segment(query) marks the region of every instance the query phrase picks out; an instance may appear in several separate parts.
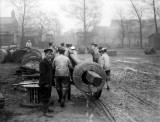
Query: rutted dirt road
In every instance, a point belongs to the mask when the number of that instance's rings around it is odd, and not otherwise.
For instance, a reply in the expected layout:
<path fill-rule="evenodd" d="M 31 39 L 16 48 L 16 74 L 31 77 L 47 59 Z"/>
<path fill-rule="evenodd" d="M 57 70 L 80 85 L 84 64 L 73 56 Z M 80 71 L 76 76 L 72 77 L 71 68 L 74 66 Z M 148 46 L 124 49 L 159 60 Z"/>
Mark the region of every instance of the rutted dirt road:
<path fill-rule="evenodd" d="M 72 92 L 71 101 L 67 100 L 65 108 L 61 108 L 57 101 L 57 94 L 54 87 L 52 93 L 52 98 L 55 102 L 54 106 L 50 106 L 56 111 L 53 114 L 54 117 L 48 118 L 43 116 L 40 108 L 25 108 L 20 106 L 19 103 L 26 95 L 27 93 L 14 90 L 12 84 L 15 83 L 20 82 L 20 78 L 12 75 L 14 69 L 19 66 L 15 64 L 0 64 L 0 84 L 1 92 L 5 97 L 6 107 L 5 105 L 7 119 L 5 119 L 9 122 L 45 122 L 43 121 L 52 122 L 100 122 L 108 122 L 112 121 L 121 122 L 160 122 L 160 60 L 160 56 L 158 55 L 148 56 L 143 54 L 143 51 L 139 50 L 119 50 L 117 57 L 111 57 L 112 68 L 111 75 L 111 80 L 109 84 L 111 88 L 109 92 L 105 87 L 104 87 L 100 101 L 90 100 L 88 105 L 85 95 L 81 93 L 78 89 L 72 86 Z M 79 58 L 90 60 L 92 56 L 86 55 L 80 55 Z"/>

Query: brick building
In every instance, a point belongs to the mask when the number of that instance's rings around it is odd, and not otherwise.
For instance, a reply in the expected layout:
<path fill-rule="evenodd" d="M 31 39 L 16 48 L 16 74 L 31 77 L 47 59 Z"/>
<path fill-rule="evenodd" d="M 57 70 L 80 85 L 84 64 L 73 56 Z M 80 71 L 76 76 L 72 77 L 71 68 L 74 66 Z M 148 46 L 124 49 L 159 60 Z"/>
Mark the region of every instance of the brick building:
<path fill-rule="evenodd" d="M 15 12 L 13 10 L 11 13 L 11 17 L 0 17 L 0 46 L 6 46 L 10 45 L 14 43 L 18 43 L 20 39 L 20 37 L 18 33 L 18 23 L 15 16 Z"/>

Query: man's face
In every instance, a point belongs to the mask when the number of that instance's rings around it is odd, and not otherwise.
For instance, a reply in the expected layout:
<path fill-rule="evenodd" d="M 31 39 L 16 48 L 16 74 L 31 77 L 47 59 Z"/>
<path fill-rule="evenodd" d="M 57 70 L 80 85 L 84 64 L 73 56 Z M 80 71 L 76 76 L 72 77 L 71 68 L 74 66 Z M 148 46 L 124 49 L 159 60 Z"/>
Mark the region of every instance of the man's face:
<path fill-rule="evenodd" d="M 45 53 L 45 57 L 48 59 L 51 59 L 53 54 L 51 51 L 47 51 L 49 52 Z"/>

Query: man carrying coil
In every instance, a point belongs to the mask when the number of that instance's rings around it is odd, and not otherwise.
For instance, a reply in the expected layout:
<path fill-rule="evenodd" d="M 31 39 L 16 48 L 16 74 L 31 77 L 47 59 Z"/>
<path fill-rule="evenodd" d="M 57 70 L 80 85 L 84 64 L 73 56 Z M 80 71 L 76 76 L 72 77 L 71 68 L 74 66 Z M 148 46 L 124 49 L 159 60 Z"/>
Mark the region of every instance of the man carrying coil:
<path fill-rule="evenodd" d="M 58 48 L 59 55 L 55 57 L 53 61 L 52 66 L 55 71 L 55 84 L 59 97 L 58 103 L 59 102 L 61 103 L 61 107 L 64 107 L 65 105 L 65 99 L 69 89 L 70 77 L 70 69 L 71 71 L 73 67 L 72 66 L 70 59 L 66 56 L 64 55 L 65 53 L 65 48 L 61 47 Z"/>

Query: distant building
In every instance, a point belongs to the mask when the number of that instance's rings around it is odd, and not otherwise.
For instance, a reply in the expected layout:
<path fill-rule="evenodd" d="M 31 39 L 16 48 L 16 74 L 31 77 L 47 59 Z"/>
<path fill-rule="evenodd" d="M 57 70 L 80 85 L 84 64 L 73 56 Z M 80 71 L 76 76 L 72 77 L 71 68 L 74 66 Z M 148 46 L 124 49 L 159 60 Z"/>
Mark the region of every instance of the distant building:
<path fill-rule="evenodd" d="M 20 37 L 18 33 L 18 23 L 15 16 L 15 13 L 12 9 L 11 16 L 12 17 L 0 17 L 0 46 L 4 45 L 4 46 L 13 44 L 14 43 L 18 43 L 18 40 L 20 40 Z"/>
<path fill-rule="evenodd" d="M 68 35 L 61 35 L 57 36 L 54 36 L 54 40 L 55 38 L 54 43 L 56 45 L 60 45 L 62 42 L 66 44 L 70 44 L 77 45 L 76 39 L 72 36 Z"/>
<path fill-rule="evenodd" d="M 124 44 L 126 45 L 126 44 L 128 45 L 129 43 L 134 45 L 138 44 L 140 39 L 139 30 L 139 23 L 137 19 L 131 19 L 127 20 L 124 20 L 125 34 Z M 142 21 L 143 29 L 142 27 L 143 37 L 143 44 L 144 46 L 147 42 L 148 44 L 148 36 L 154 33 L 155 31 L 154 27 L 154 23 L 153 19 L 143 19 Z M 121 20 L 112 20 L 111 23 L 110 27 L 115 31 L 115 38 L 116 40 L 121 38 L 122 33 L 121 32 Z"/>
<path fill-rule="evenodd" d="M 86 40 L 84 40 L 84 32 L 77 32 L 77 36 L 76 34 L 77 40 L 77 45 L 80 46 L 90 46 L 92 42 L 96 42 L 94 40 L 94 33 L 92 32 L 86 32 Z"/>
<path fill-rule="evenodd" d="M 54 38 L 53 34 L 46 34 L 45 36 L 47 37 L 45 38 L 47 42 L 55 43 L 53 42 L 55 41 Z"/>
<path fill-rule="evenodd" d="M 96 26 L 93 30 L 94 40 L 93 38 L 94 42 L 99 43 L 111 43 L 112 39 L 112 31 L 110 27 L 108 26 Z"/>

